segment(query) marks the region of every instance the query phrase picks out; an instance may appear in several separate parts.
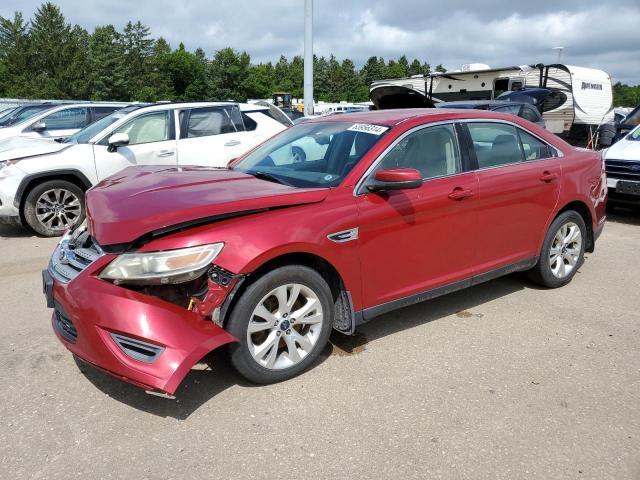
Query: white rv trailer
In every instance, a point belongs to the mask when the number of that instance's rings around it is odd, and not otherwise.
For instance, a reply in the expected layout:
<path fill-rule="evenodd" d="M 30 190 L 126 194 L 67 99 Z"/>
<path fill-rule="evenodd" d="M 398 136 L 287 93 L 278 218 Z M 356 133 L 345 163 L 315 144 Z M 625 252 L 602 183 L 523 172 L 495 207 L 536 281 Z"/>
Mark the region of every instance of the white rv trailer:
<path fill-rule="evenodd" d="M 486 64 L 464 65 L 463 70 L 445 73 L 435 72 L 426 77 L 416 76 L 409 78 L 376 81 L 370 87 L 370 98 L 378 108 L 388 108 L 429 106 L 429 102 L 494 99 L 504 92 L 535 88 L 546 88 L 552 91 L 539 106 L 543 115 L 547 129 L 564 137 L 572 143 L 582 145 L 592 144 L 599 135 L 600 145 L 609 145 L 614 132 L 611 77 L 601 70 L 561 64 L 545 65 L 539 64 L 490 69 Z"/>

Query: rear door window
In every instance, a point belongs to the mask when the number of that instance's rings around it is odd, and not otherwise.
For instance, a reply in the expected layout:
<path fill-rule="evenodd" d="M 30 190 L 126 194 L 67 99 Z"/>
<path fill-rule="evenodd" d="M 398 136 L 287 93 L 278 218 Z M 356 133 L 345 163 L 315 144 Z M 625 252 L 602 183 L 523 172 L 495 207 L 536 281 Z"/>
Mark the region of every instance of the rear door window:
<path fill-rule="evenodd" d="M 49 130 L 81 129 L 87 125 L 88 107 L 81 107 L 79 108 L 71 108 L 58 111 L 51 114 L 45 117 L 41 120 L 46 126 L 48 131 Z"/>
<path fill-rule="evenodd" d="M 552 150 L 548 145 L 532 135 L 518 128 L 518 131 L 524 153 L 525 160 L 535 160 L 552 157 Z"/>
<path fill-rule="evenodd" d="M 181 134 L 181 138 L 193 138 L 233 133 L 244 130 L 244 125 L 242 121 L 242 116 L 238 108 L 215 107 L 193 108 L 187 113 L 181 113 L 180 117 L 182 129 Z"/>
<path fill-rule="evenodd" d="M 514 126 L 506 124 L 494 122 L 489 123 L 477 122 L 471 122 L 467 124 L 478 163 L 479 169 L 495 167 L 521 162 L 523 160 L 523 156 L 517 131 Z"/>

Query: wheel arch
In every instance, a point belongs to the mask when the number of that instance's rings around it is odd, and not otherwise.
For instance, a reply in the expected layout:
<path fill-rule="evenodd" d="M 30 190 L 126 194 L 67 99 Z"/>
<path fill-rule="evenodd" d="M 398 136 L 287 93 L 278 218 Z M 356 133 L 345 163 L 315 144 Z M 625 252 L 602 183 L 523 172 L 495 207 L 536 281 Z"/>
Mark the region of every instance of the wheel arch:
<path fill-rule="evenodd" d="M 267 259 L 251 272 L 243 277 L 243 281 L 239 283 L 229 303 L 225 307 L 220 320 L 222 326 L 226 327 L 227 322 L 237 302 L 249 285 L 267 272 L 283 266 L 296 265 L 305 266 L 319 273 L 325 280 L 330 288 L 334 303 L 335 312 L 334 319 L 334 328 L 344 333 L 352 334 L 355 328 L 355 316 L 350 293 L 347 289 L 342 277 L 334 265 L 322 256 L 310 252 L 298 251 L 286 253 Z"/>
<path fill-rule="evenodd" d="M 585 247 L 585 251 L 590 253 L 594 251 L 595 243 L 593 225 L 593 216 L 587 204 L 579 200 L 574 200 L 563 206 L 557 213 L 552 220 L 552 222 L 561 214 L 567 211 L 574 211 L 582 217 L 585 223 L 587 230 L 587 237 Z"/>
<path fill-rule="evenodd" d="M 26 176 L 19 184 L 14 200 L 15 207 L 19 209 L 21 217 L 23 213 L 24 202 L 29 192 L 38 185 L 46 181 L 55 180 L 62 180 L 71 182 L 86 192 L 92 185 L 89 179 L 79 170 L 67 169 L 63 170 L 57 170 L 33 174 Z"/>

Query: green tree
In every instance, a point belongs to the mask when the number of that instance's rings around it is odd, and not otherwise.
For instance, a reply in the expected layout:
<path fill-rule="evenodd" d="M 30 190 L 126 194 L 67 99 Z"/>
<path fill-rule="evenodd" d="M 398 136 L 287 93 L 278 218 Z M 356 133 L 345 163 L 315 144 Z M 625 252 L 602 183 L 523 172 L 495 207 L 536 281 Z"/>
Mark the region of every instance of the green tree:
<path fill-rule="evenodd" d="M 274 91 L 275 73 L 274 68 L 271 62 L 269 62 L 250 66 L 248 74 L 243 86 L 248 99 L 270 98 Z"/>
<path fill-rule="evenodd" d="M 186 51 L 184 44 L 181 43 L 178 49 L 171 53 L 164 56 L 163 68 L 171 82 L 172 89 L 177 100 L 202 100 L 206 95 L 206 61 L 203 50 L 197 54 Z"/>
<path fill-rule="evenodd" d="M 36 12 L 29 31 L 28 69 L 36 73 L 30 77 L 29 87 L 31 96 L 42 98 L 81 98 L 87 95 L 86 82 L 88 66 L 87 58 L 88 38 L 87 32 L 77 26 L 73 29 L 66 22 L 61 10 L 52 3 L 48 2 L 43 4 Z"/>
<path fill-rule="evenodd" d="M 28 60 L 28 28 L 20 12 L 15 12 L 13 19 L 8 19 L 0 16 L 0 91 L 3 95 L 19 97 L 28 95 L 24 88 L 28 72 L 27 64 Z"/>
<path fill-rule="evenodd" d="M 640 105 L 640 85 L 635 86 L 631 86 L 618 82 L 613 85 L 613 105 L 617 107 L 635 107 Z"/>
<path fill-rule="evenodd" d="M 150 96 L 158 95 L 155 89 L 150 85 L 149 76 L 152 70 L 152 58 L 154 42 L 150 37 L 150 30 L 139 21 L 134 24 L 130 20 L 125 27 L 122 36 L 122 42 L 124 61 L 126 70 L 127 90 L 127 95 L 130 100 L 148 100 Z"/>
<path fill-rule="evenodd" d="M 96 27 L 89 42 L 90 82 L 90 99 L 95 100 L 128 100 L 126 76 L 126 69 L 123 61 L 124 49 L 120 35 L 113 25 Z"/>
<path fill-rule="evenodd" d="M 244 88 L 249 75 L 250 57 L 246 52 L 237 52 L 231 48 L 225 48 L 216 52 L 213 59 L 210 64 L 207 73 L 207 91 L 210 98 L 217 100 L 231 100 L 244 101 L 247 97 L 247 93 Z"/>

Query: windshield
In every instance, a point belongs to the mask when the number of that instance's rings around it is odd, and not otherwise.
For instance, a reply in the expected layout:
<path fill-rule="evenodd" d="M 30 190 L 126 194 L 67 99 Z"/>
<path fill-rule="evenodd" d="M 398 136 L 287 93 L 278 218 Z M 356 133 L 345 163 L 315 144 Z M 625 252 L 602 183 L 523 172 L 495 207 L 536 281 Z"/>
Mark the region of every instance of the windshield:
<path fill-rule="evenodd" d="M 124 108 L 113 113 L 91 124 L 67 138 L 63 143 L 86 144 L 96 135 L 109 126 L 125 116 L 136 108 Z"/>
<path fill-rule="evenodd" d="M 29 106 L 18 107 L 8 114 L 0 118 L 0 126 L 10 126 L 21 122 L 26 120 L 47 109 L 52 108 L 52 105 L 31 105 Z"/>
<path fill-rule="evenodd" d="M 640 141 L 640 126 L 638 126 L 628 134 L 626 138 L 627 140 L 636 141 Z"/>
<path fill-rule="evenodd" d="M 11 116 L 11 114 L 17 110 L 19 108 L 17 107 L 14 107 L 3 110 L 0 113 L 0 123 L 7 118 Z"/>
<path fill-rule="evenodd" d="M 355 124 L 351 122 L 311 122 L 293 126 L 263 144 L 240 161 L 232 168 L 266 180 L 274 181 L 300 188 L 319 188 L 337 186 L 358 162 L 387 131 L 389 127 L 366 124 Z"/>

